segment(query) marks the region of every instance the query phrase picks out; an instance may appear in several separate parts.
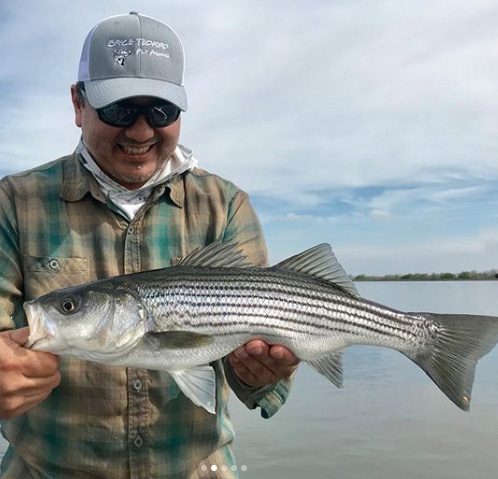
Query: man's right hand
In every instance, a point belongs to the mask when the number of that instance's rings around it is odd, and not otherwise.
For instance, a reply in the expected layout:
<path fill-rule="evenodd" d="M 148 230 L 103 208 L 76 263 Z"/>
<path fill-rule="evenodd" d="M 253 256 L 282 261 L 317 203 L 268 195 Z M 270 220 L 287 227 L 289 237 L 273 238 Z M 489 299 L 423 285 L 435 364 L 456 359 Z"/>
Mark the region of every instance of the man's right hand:
<path fill-rule="evenodd" d="M 6 419 L 16 417 L 32 408 L 39 403 L 46 399 L 52 390 L 60 384 L 60 375 L 58 369 L 58 357 L 49 353 L 32 351 L 22 347 L 29 335 L 29 328 L 24 328 L 0 333 L 0 419 Z"/>

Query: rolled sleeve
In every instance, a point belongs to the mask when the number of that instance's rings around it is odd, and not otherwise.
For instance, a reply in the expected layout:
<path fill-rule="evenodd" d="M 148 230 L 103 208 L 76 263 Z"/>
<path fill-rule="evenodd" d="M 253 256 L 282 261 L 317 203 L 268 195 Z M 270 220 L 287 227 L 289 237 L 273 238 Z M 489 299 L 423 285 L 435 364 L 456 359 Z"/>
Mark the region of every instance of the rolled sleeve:
<path fill-rule="evenodd" d="M 275 384 L 259 388 L 249 386 L 241 381 L 235 373 L 227 358 L 224 358 L 224 363 L 225 375 L 232 390 L 241 402 L 245 404 L 248 409 L 256 409 L 258 406 L 261 410 L 261 416 L 266 419 L 272 417 L 285 403 L 289 395 L 294 376 L 287 378 L 281 380 Z"/>

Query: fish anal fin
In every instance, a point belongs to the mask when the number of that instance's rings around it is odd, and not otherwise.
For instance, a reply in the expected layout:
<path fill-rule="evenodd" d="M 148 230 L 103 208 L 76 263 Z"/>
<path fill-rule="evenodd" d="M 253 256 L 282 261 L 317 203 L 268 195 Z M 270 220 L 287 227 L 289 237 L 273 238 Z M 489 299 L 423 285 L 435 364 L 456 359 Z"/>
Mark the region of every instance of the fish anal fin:
<path fill-rule="evenodd" d="M 343 382 L 343 351 L 335 352 L 327 356 L 312 360 L 306 360 L 305 362 L 314 369 L 331 381 L 337 388 L 342 388 Z"/>
<path fill-rule="evenodd" d="M 201 347 L 210 345 L 215 340 L 213 336 L 191 332 L 185 331 L 166 331 L 164 332 L 150 332 L 144 335 L 144 339 L 150 343 L 154 349 L 160 350 L 163 349 L 187 349 Z"/>
<path fill-rule="evenodd" d="M 235 267 L 239 268 L 252 266 L 247 259 L 236 243 L 216 241 L 204 247 L 201 247 L 194 250 L 178 262 L 176 266 L 207 267 L 215 268 L 216 267 Z"/>
<path fill-rule="evenodd" d="M 360 296 L 353 282 L 338 261 L 333 252 L 329 244 L 323 243 L 307 250 L 297 255 L 291 257 L 272 267 L 278 269 L 284 269 L 301 273 L 330 282 L 355 297 Z"/>
<path fill-rule="evenodd" d="M 191 369 L 185 370 L 168 371 L 175 381 L 182 392 L 187 397 L 196 405 L 202 407 L 212 414 L 216 414 L 216 377 L 214 369 L 208 365 L 203 365 Z"/>

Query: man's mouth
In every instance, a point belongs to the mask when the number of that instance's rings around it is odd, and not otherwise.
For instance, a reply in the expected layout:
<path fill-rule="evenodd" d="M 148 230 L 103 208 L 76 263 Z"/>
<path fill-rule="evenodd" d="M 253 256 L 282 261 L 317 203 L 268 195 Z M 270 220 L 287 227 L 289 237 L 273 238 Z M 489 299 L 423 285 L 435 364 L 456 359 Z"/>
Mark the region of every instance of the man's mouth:
<path fill-rule="evenodd" d="M 120 145 L 121 148 L 124 153 L 131 156 L 139 156 L 144 155 L 150 151 L 153 147 L 155 145 L 150 145 L 143 146 L 137 147 L 139 146 Z"/>

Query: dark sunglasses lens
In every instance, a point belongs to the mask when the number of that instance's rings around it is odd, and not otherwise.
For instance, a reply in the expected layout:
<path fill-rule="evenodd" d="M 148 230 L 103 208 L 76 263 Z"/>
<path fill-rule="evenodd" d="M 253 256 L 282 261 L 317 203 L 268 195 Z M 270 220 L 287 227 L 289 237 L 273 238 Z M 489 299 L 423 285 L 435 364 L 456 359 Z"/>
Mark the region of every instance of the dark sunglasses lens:
<path fill-rule="evenodd" d="M 178 119 L 181 111 L 178 107 L 170 103 L 163 102 L 148 106 L 143 106 L 134 105 L 129 103 L 119 102 L 96 110 L 100 120 L 110 125 L 118 127 L 128 127 L 133 125 L 136 121 L 139 115 L 145 115 L 148 123 L 151 127 L 160 128 L 170 125 Z"/>
<path fill-rule="evenodd" d="M 128 104 L 116 103 L 96 110 L 100 119 L 100 120 L 112 126 L 125 127 L 131 126 L 136 120 L 139 114 L 139 109 Z"/>
<path fill-rule="evenodd" d="M 154 105 L 147 109 L 146 117 L 149 124 L 153 127 L 163 127 L 167 126 L 171 124 L 177 120 L 180 114 L 180 109 L 176 106 L 170 103 L 163 103 Z"/>

